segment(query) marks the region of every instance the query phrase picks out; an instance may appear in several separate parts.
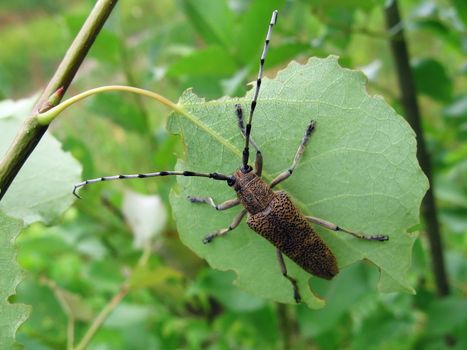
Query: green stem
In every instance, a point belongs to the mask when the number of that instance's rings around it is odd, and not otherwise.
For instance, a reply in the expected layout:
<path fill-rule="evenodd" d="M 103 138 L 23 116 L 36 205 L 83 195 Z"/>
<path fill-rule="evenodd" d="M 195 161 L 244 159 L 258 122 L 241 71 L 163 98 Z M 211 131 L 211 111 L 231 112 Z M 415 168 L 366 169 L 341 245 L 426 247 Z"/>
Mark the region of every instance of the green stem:
<path fill-rule="evenodd" d="M 117 91 L 123 91 L 145 96 L 156 100 L 166 106 L 180 113 L 184 113 L 181 107 L 164 97 L 156 93 L 143 89 L 129 86 L 117 85 L 110 85 L 108 86 L 104 86 L 88 90 L 72 97 L 63 102 L 46 112 L 37 114 L 36 117 L 38 124 L 45 126 L 50 124 L 59 114 L 72 105 L 88 97 L 102 92 Z"/>

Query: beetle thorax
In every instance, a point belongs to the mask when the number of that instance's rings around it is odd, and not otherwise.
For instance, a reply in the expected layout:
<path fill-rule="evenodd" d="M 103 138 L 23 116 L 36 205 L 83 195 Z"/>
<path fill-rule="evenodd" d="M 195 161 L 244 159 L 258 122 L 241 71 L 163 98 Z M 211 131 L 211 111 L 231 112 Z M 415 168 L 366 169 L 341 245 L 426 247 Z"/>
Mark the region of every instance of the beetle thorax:
<path fill-rule="evenodd" d="M 240 201 L 250 214 L 255 214 L 264 210 L 268 207 L 274 196 L 274 193 L 268 184 L 251 171 L 247 173 L 243 173 L 240 169 L 234 175 L 236 180 L 234 186 L 233 186 Z"/>

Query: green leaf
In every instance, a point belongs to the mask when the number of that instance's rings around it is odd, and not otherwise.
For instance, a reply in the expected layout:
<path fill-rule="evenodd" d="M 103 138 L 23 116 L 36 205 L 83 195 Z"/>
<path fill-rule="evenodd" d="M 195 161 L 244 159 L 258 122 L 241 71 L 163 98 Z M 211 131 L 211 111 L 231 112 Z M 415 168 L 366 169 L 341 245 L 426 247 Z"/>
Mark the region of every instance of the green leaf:
<path fill-rule="evenodd" d="M 416 235 L 405 233 L 408 228 L 418 223 L 420 203 L 428 187 L 428 183 L 417 162 L 415 134 L 403 119 L 379 97 L 371 97 L 366 93 L 364 74 L 341 68 L 335 56 L 324 59 L 312 58 L 304 65 L 293 62 L 274 79 L 264 79 L 256 113 L 252 134 L 263 153 L 265 161 L 263 173 L 267 182 L 289 167 L 310 119 L 318 123 L 299 166 L 292 177 L 279 186 L 287 191 L 304 213 L 328 220 L 348 229 L 373 234 L 387 234 L 391 239 L 386 243 L 361 241 L 348 235 L 319 229 L 319 234 L 335 253 L 340 269 L 362 259 L 369 260 L 381 270 L 379 289 L 383 291 L 413 291 L 405 275 L 411 263 L 411 249 Z M 242 223 L 235 231 L 206 245 L 202 243 L 203 235 L 228 226 L 240 208 L 217 212 L 207 205 L 189 203 L 185 196 L 212 196 L 217 203 L 236 196 L 233 190 L 223 183 L 195 177 L 177 177 L 180 191 L 171 193 L 171 202 L 182 241 L 215 268 L 222 270 L 233 270 L 237 275 L 236 284 L 253 294 L 280 302 L 293 302 L 291 285 L 280 273 L 273 246 Z M 247 110 L 252 97 L 252 90 L 242 99 L 225 98 L 207 102 L 187 90 L 178 103 L 186 111 L 182 114 L 173 114 L 168 123 L 169 132 L 182 135 L 185 144 L 186 160 L 178 160 L 177 169 L 231 173 L 241 165 L 241 151 L 243 143 L 234 114 L 234 104 L 239 103 Z M 310 275 L 286 258 L 289 274 L 298 279 L 304 301 L 312 308 L 322 307 L 325 303 L 308 289 Z"/>
<path fill-rule="evenodd" d="M 455 101 L 449 105 L 444 108 L 443 112 L 443 116 L 446 118 L 454 120 L 458 120 L 459 122 L 463 122 L 467 121 L 467 95 L 463 96 L 461 96 L 455 99 Z"/>
<path fill-rule="evenodd" d="M 428 322 L 426 326 L 426 334 L 435 335 L 442 335 L 453 331 L 455 327 L 465 328 L 467 324 L 467 301 L 463 298 L 455 296 L 451 296 L 443 299 L 434 301 L 428 308 Z"/>
<path fill-rule="evenodd" d="M 452 3 L 454 7 L 456 10 L 457 14 L 462 21 L 463 21 L 464 25 L 467 25 L 467 5 L 465 1 L 459 0 L 453 0 Z"/>
<path fill-rule="evenodd" d="M 38 221 L 50 223 L 57 219 L 73 202 L 72 185 L 80 181 L 80 165 L 69 153 L 62 150 L 59 142 L 49 134 L 44 135 L 40 143 L 28 159 L 11 185 L 0 204 L 0 209 L 10 216 L 23 220 L 25 225 Z M 22 126 L 22 120 L 17 117 L 19 111 L 24 112 L 25 108 L 24 99 L 16 102 L 1 105 L 7 107 L 6 112 L 0 111 L 0 129 L 2 133 L 0 140 L 0 158 L 4 154 L 18 131 Z M 31 111 L 33 99 L 29 99 L 30 106 L 26 109 Z"/>
<path fill-rule="evenodd" d="M 250 65 L 253 61 L 256 69 L 258 59 L 259 59 L 268 28 L 268 25 L 273 11 L 283 8 L 285 1 L 283 0 L 271 0 L 267 1 L 254 1 L 248 4 L 248 8 L 239 18 L 240 23 L 235 27 L 239 29 L 234 40 L 235 43 L 241 43 L 238 45 L 234 45 L 237 59 L 245 64 Z M 275 66 L 271 63 L 270 58 L 268 58 L 270 66 Z"/>
<path fill-rule="evenodd" d="M 332 8 L 341 8 L 349 10 L 361 9 L 367 11 L 368 11 L 374 7 L 382 5 L 384 0 L 369 0 L 371 1 L 352 0 L 343 2 L 338 0 L 326 0 L 328 1 L 311 0 L 310 2 L 314 8 L 321 8 L 325 9 Z"/>
<path fill-rule="evenodd" d="M 453 89 L 452 82 L 443 65 L 439 61 L 429 58 L 431 59 L 421 59 L 417 60 L 412 64 L 417 88 L 418 91 L 434 99 L 445 102 L 450 100 L 452 97 L 452 91 Z"/>
<path fill-rule="evenodd" d="M 0 211 L 0 302 L 0 349 L 12 349 L 15 343 L 15 333 L 18 328 L 27 318 L 29 314 L 29 307 L 23 304 L 12 304 L 7 301 L 13 294 L 14 296 L 16 287 L 21 282 L 21 271 L 15 260 L 15 251 L 14 247 L 16 238 L 22 227 L 22 222 L 18 220 L 9 217 Z"/>
<path fill-rule="evenodd" d="M 256 298 L 236 288 L 232 288 L 231 284 L 235 277 L 233 273 L 226 273 L 214 270 L 205 269 L 201 275 L 199 285 L 210 294 L 214 296 L 222 305 L 225 309 L 237 312 L 253 312 L 258 310 L 263 307 L 265 303 L 262 299 Z"/>
<path fill-rule="evenodd" d="M 341 321 L 351 310 L 355 310 L 355 306 L 359 304 L 362 299 L 373 300 L 377 294 L 371 290 L 369 268 L 363 264 L 354 264 L 337 275 L 333 281 L 333 288 L 319 290 L 319 294 L 325 297 L 327 301 L 327 305 L 324 309 L 311 311 L 305 307 L 301 307 L 297 309 L 297 317 L 299 321 L 302 336 L 315 339 L 319 336 L 336 328 Z"/>
<path fill-rule="evenodd" d="M 210 1 L 212 0 L 185 0 L 183 4 L 186 14 L 196 29 L 208 43 L 220 45 L 226 48 L 231 47 L 234 24 L 233 19 L 233 14 L 229 8 L 226 0 Z"/>
<path fill-rule="evenodd" d="M 230 76 L 236 71 L 236 64 L 226 50 L 219 46 L 210 46 L 204 49 L 196 51 L 189 55 L 175 62 L 167 69 L 167 77 L 174 77 L 187 75 L 191 77 L 202 76 Z"/>

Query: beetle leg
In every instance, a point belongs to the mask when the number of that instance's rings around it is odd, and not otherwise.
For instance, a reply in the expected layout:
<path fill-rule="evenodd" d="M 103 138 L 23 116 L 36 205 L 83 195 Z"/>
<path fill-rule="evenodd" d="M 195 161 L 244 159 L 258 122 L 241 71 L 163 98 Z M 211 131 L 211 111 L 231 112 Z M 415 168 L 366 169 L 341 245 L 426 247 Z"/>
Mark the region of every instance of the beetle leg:
<path fill-rule="evenodd" d="M 306 131 L 304 135 L 301 143 L 298 148 L 293 161 L 291 167 L 281 173 L 271 182 L 270 187 L 272 188 L 281 182 L 285 180 L 291 176 L 294 170 L 298 164 L 304 152 L 309 139 L 315 127 L 316 122 L 312 120 L 309 124 Z"/>
<path fill-rule="evenodd" d="M 208 204 L 217 210 L 221 211 L 224 210 L 229 209 L 239 204 L 240 202 L 238 198 L 231 199 L 219 204 L 215 204 L 215 203 L 211 197 L 199 197 L 187 196 L 187 199 L 191 201 L 193 203 L 204 203 Z"/>
<path fill-rule="evenodd" d="M 338 232 L 344 232 L 352 235 L 357 238 L 367 240 L 386 241 L 390 238 L 386 235 L 367 235 L 360 233 L 358 233 L 344 229 L 335 224 L 317 217 L 310 216 L 306 216 L 306 219 L 309 221 L 324 227 L 330 230 Z"/>
<path fill-rule="evenodd" d="M 283 258 L 282 252 L 278 249 L 276 249 L 277 259 L 278 259 L 280 270 L 281 268 L 282 275 L 290 281 L 293 287 L 294 294 L 294 298 L 296 303 L 300 303 L 301 301 L 301 297 L 299 292 L 298 285 L 296 279 L 295 279 L 291 277 L 287 274 L 287 270 L 284 259 Z"/>
<path fill-rule="evenodd" d="M 235 216 L 232 222 L 227 228 L 221 229 L 209 234 L 204 237 L 203 242 L 204 243 L 206 244 L 211 242 L 215 237 L 222 236 L 233 230 L 240 224 L 242 219 L 246 215 L 247 211 L 246 209 L 243 209 L 239 214 Z"/>

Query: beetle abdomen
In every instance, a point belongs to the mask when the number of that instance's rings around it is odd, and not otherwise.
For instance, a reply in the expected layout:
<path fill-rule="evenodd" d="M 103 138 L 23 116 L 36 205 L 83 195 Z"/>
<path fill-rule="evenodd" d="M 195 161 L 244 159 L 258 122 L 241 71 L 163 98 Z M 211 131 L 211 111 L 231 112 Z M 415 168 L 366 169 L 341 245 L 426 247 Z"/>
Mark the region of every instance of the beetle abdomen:
<path fill-rule="evenodd" d="M 265 210 L 256 214 L 250 216 L 247 222 L 251 229 L 258 233 L 267 239 L 283 253 L 309 273 L 325 279 L 330 279 L 338 273 L 337 263 L 334 255 L 312 228 L 302 213 L 298 210 L 285 192 L 281 191 L 276 191 L 273 199 Z"/>

